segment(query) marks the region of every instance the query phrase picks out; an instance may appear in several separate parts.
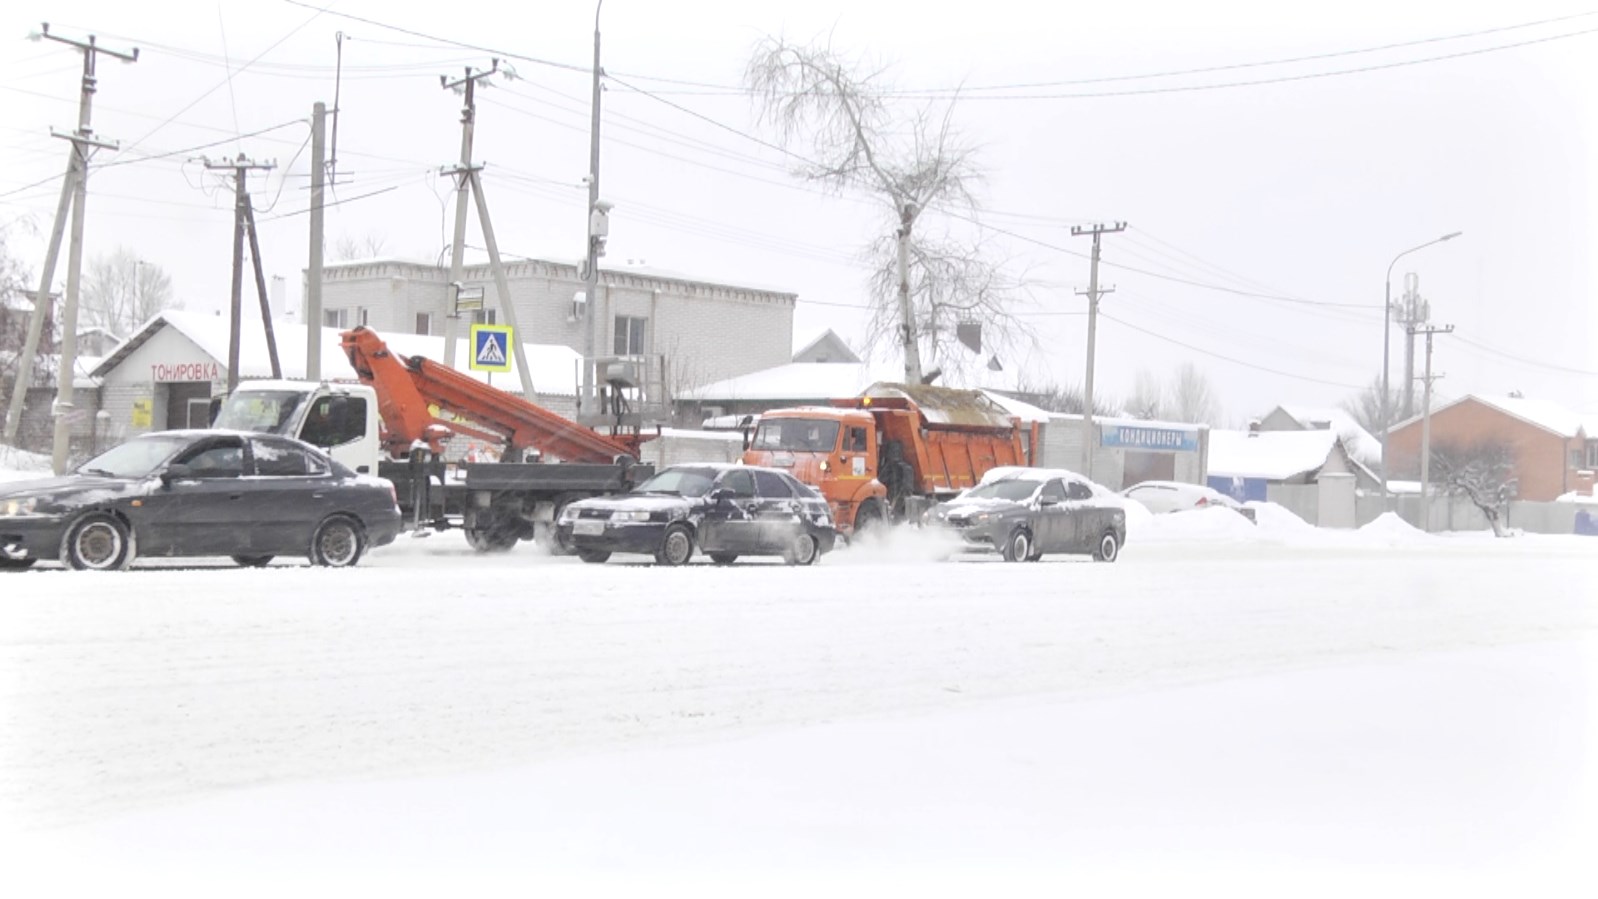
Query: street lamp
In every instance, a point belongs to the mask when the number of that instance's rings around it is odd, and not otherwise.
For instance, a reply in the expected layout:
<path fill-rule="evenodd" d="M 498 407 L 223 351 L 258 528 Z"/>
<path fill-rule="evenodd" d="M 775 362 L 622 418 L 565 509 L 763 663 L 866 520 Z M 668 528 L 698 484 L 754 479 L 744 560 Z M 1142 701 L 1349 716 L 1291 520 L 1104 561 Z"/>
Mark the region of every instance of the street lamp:
<path fill-rule="evenodd" d="M 1462 235 L 1463 231 L 1455 231 L 1404 251 L 1395 257 L 1387 268 L 1384 301 L 1384 345 L 1380 404 L 1381 420 L 1381 447 L 1380 470 L 1384 501 L 1391 499 L 1388 480 L 1388 441 L 1391 424 L 1389 420 L 1390 386 L 1390 344 L 1391 302 L 1391 274 L 1396 263 L 1405 256 L 1430 246 L 1447 241 Z"/>

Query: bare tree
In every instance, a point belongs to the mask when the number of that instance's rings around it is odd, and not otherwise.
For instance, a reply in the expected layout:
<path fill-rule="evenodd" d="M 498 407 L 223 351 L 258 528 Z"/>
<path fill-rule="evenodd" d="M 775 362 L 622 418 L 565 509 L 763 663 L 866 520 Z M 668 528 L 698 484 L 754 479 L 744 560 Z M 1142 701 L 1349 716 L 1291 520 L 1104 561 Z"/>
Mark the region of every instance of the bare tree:
<path fill-rule="evenodd" d="M 12 385 L 22 357 L 33 306 L 30 296 L 33 289 L 28 283 L 30 273 L 21 261 L 11 254 L 8 239 L 11 226 L 0 227 L 0 389 L 0 403 L 8 403 L 0 408 L 0 418 L 5 414 L 11 394 Z M 49 349 L 49 341 L 41 341 L 40 351 Z"/>
<path fill-rule="evenodd" d="M 1131 417 L 1146 420 L 1159 419 L 1165 417 L 1165 391 L 1156 375 L 1148 369 L 1139 369 L 1136 374 L 1132 395 L 1128 398 L 1126 411 Z"/>
<path fill-rule="evenodd" d="M 160 266 L 139 260 L 131 250 L 120 247 L 110 254 L 95 257 L 84 274 L 79 311 L 81 328 L 102 328 L 120 338 L 126 338 L 146 321 L 163 310 L 181 308 L 182 303 L 174 299 L 170 278 Z"/>
<path fill-rule="evenodd" d="M 1489 438 L 1471 444 L 1439 443 L 1431 447 L 1430 478 L 1447 495 L 1465 497 L 1480 510 L 1497 537 L 1507 537 L 1506 520 L 1509 502 L 1517 495 L 1516 460 L 1515 447 L 1510 441 Z"/>
<path fill-rule="evenodd" d="M 1169 411 L 1174 418 L 1182 422 L 1215 424 L 1220 418 L 1220 406 L 1208 377 L 1193 362 L 1185 362 L 1179 366 L 1174 374 L 1169 393 Z"/>
<path fill-rule="evenodd" d="M 1343 403 L 1342 408 L 1350 414 L 1360 426 L 1369 433 L 1378 437 L 1390 426 L 1396 423 L 1402 404 L 1402 391 L 1390 388 L 1384 417 L 1382 399 L 1382 378 L 1378 373 L 1366 388 Z"/>
<path fill-rule="evenodd" d="M 1018 384 L 1014 393 L 1021 399 L 1047 411 L 1081 415 L 1086 407 L 1084 390 L 1078 386 L 1051 381 L 1033 382 L 1023 378 Z M 1094 415 L 1099 416 L 1114 416 L 1120 412 L 1119 405 L 1114 399 L 1096 393 L 1094 400 Z"/>
<path fill-rule="evenodd" d="M 335 261 L 346 262 L 381 257 L 386 245 L 386 240 L 381 234 L 370 230 L 364 237 L 358 238 L 348 234 L 341 235 L 336 241 L 333 251 Z"/>
<path fill-rule="evenodd" d="M 808 148 L 794 171 L 798 177 L 834 191 L 863 190 L 879 202 L 883 215 L 882 236 L 865 251 L 874 313 L 868 336 L 868 351 L 899 343 L 904 338 L 896 261 L 897 231 L 907 229 L 910 243 L 910 292 L 915 336 L 930 352 L 926 368 L 960 369 L 980 357 L 955 353 L 955 327 L 962 321 L 982 324 L 985 344 L 1004 349 L 1031 339 L 1032 331 L 1007 309 L 1023 286 L 1020 279 L 1007 276 L 982 241 L 954 234 L 945 218 L 940 231 L 926 235 L 922 221 L 927 214 L 967 217 L 977 209 L 975 190 L 982 179 L 973 148 L 953 127 L 954 103 L 933 104 L 904 113 L 889 107 L 882 69 L 840 56 L 824 40 L 801 46 L 770 36 L 758 43 L 745 72 L 745 83 L 757 101 L 762 119 L 777 131 L 785 147 L 802 141 Z"/>

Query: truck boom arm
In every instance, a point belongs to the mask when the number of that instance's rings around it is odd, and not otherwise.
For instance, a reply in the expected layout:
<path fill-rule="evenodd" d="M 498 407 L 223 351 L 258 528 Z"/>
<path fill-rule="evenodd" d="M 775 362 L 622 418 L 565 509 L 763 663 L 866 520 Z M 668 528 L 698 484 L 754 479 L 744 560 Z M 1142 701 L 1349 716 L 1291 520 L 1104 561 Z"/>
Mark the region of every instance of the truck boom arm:
<path fill-rule="evenodd" d="M 638 457 L 639 435 L 611 438 L 585 427 L 526 400 L 482 383 L 469 376 L 419 356 L 407 357 L 391 352 L 378 334 L 362 326 L 341 334 L 341 344 L 361 382 L 374 388 L 385 428 L 384 447 L 395 456 L 405 455 L 418 440 L 424 441 L 434 453 L 442 452 L 442 440 L 450 433 L 461 433 L 488 441 L 504 443 L 517 450 L 533 449 L 566 462 L 608 464 L 623 456 Z M 439 418 L 430 411 L 430 407 L 465 418 L 471 424 Z"/>

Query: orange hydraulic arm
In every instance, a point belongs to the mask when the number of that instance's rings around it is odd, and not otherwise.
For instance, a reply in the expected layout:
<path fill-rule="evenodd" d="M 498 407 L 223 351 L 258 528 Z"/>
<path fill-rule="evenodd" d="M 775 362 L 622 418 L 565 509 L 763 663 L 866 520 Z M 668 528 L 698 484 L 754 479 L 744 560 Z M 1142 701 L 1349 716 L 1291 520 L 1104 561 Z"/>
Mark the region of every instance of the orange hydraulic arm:
<path fill-rule="evenodd" d="M 402 457 L 420 439 L 435 453 L 442 452 L 443 438 L 455 432 L 493 443 L 505 443 L 518 450 L 535 449 L 551 457 L 573 463 L 610 464 L 623 455 L 638 457 L 639 436 L 611 438 L 575 423 L 522 398 L 483 384 L 467 375 L 418 356 L 407 357 L 391 352 L 378 334 L 362 326 L 341 334 L 342 346 L 361 382 L 374 388 L 386 430 L 384 445 L 391 454 Z M 441 419 L 430 412 L 430 406 L 464 418 L 471 423 Z"/>

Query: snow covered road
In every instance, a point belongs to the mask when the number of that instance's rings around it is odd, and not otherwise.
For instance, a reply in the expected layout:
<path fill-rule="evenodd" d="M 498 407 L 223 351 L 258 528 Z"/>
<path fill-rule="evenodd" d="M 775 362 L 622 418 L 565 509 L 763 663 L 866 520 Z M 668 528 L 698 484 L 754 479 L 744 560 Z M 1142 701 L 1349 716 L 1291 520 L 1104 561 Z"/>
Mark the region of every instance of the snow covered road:
<path fill-rule="evenodd" d="M 1598 627 L 1590 541 L 1579 538 L 1454 539 L 1315 534 L 1272 541 L 1174 538 L 1133 543 L 1115 566 L 1063 559 L 1028 566 L 977 562 L 933 564 L 907 550 L 879 560 L 844 551 L 807 570 L 765 565 L 672 570 L 544 558 L 528 550 L 478 558 L 451 536 L 411 541 L 375 553 L 360 570 L 157 568 L 105 575 L 39 570 L 0 579 L 0 804 L 15 827 L 61 834 L 195 800 L 229 801 L 228 791 L 269 786 L 290 790 L 391 778 L 487 777 L 528 764 L 569 766 L 614 752 L 700 752 L 738 739 L 777 740 L 823 722 L 860 731 L 1038 704 L 1134 709 L 1139 695 L 1180 696 L 1174 688 L 1242 678 L 1268 694 L 1314 672 L 1445 658 L 1448 651 L 1504 647 L 1533 658 L 1564 652 L 1563 674 L 1590 675 L 1588 648 Z M 1564 769 L 1579 772 L 1593 741 L 1589 719 L 1559 733 Z M 1186 752 L 1179 729 L 1129 765 L 1174 766 Z M 923 827 L 953 826 L 963 815 L 958 805 L 922 808 Z M 1565 719 L 1593 698 L 1586 683 L 1558 709 Z M 1472 719 L 1471 693 L 1447 698 L 1452 715 Z M 1483 704 L 1486 715 L 1517 707 L 1512 677 L 1504 700 Z M 1506 729 L 1544 726 L 1506 719 Z"/>

